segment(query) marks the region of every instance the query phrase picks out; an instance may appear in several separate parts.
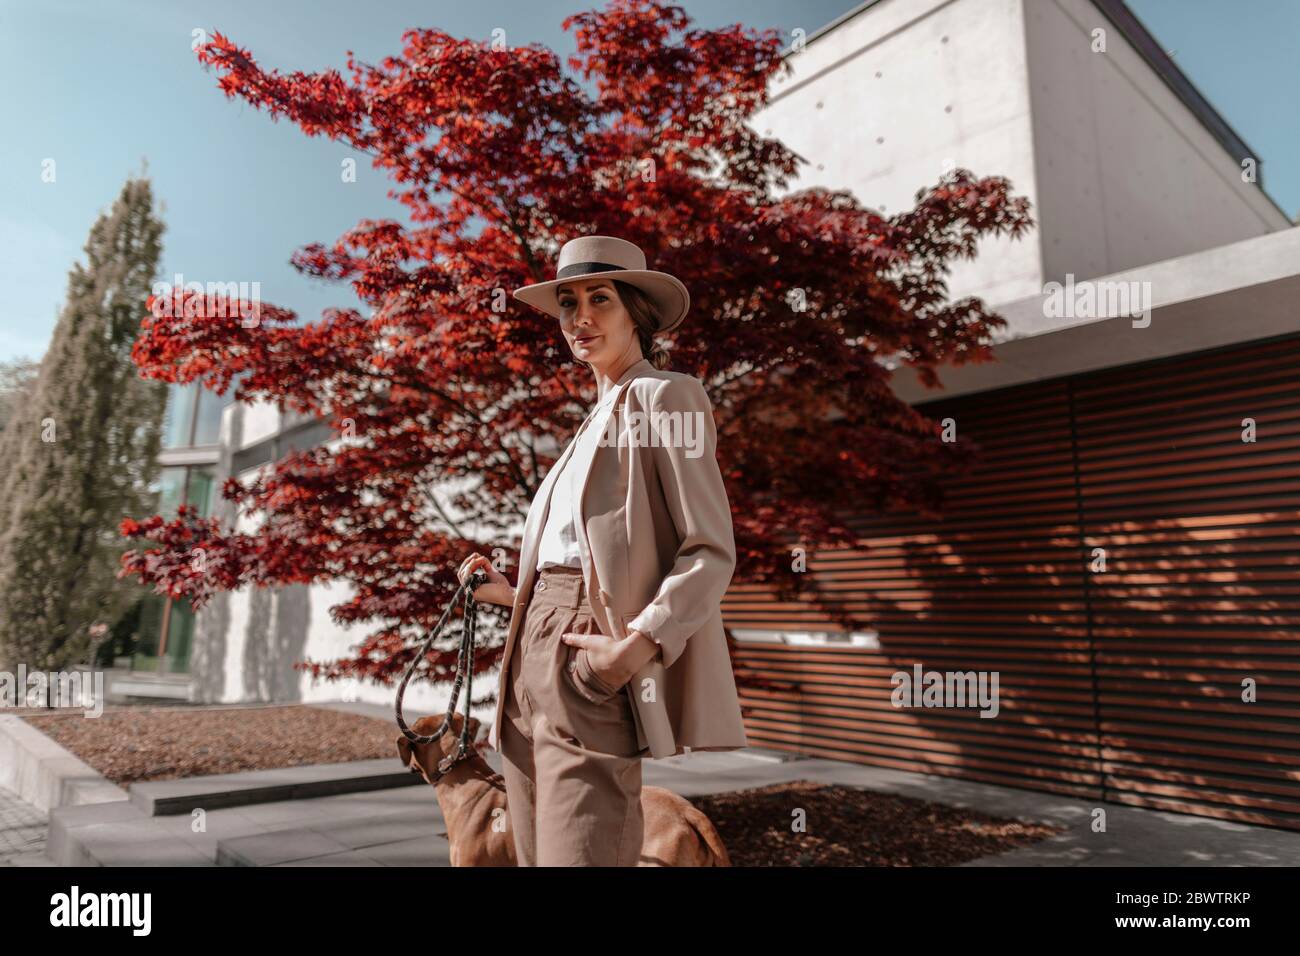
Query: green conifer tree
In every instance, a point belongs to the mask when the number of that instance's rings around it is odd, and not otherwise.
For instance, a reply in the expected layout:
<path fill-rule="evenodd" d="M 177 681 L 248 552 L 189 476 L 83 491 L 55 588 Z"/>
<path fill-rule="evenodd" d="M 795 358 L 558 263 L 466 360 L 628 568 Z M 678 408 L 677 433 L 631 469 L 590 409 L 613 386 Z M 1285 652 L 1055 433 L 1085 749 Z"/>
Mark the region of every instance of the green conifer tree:
<path fill-rule="evenodd" d="M 84 247 L 86 263 L 76 262 L 70 272 L 67 297 L 31 392 L 11 414 L 0 440 L 0 590 L 0 663 L 11 669 L 22 661 L 31 669 L 59 669 L 82 660 L 89 646 L 89 628 L 99 622 L 111 626 L 140 595 L 138 583 L 116 577 L 125 543 L 117 531 L 123 517 L 152 513 L 167 385 L 141 377 L 130 355 L 159 265 L 163 225 L 153 212 L 151 183 L 143 176 L 128 180 L 111 210 L 96 222 Z"/>

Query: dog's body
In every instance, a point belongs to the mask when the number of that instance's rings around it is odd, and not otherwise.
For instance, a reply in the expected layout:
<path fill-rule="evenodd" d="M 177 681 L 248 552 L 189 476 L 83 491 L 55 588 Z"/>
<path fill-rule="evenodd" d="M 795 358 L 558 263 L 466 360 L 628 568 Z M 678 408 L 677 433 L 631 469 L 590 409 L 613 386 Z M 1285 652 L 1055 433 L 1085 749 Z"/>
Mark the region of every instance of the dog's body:
<path fill-rule="evenodd" d="M 446 824 L 453 866 L 517 866 L 503 777 L 492 770 L 476 749 L 441 778 L 432 784 Z M 681 796 L 663 788 L 643 786 L 641 799 L 645 822 L 643 844 L 639 866 L 730 866 L 730 860 L 718 834 L 708 817 Z M 436 742 L 416 746 L 400 734 L 397 739 L 398 752 L 403 764 L 429 781 L 429 770 L 436 770 L 437 761 L 456 752 L 464 717 L 453 713 L 448 731 Z M 423 716 L 410 729 L 418 735 L 431 735 L 441 724 L 441 717 Z M 470 717 L 470 741 L 475 741 L 480 721 Z"/>

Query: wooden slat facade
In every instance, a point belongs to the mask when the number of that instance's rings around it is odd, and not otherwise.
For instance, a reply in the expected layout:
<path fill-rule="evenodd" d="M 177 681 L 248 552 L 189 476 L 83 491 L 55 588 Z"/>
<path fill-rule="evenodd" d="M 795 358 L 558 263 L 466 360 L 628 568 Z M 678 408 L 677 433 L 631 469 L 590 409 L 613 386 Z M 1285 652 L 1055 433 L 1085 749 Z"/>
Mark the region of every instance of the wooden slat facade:
<path fill-rule="evenodd" d="M 808 560 L 817 595 L 783 605 L 757 587 L 732 586 L 723 608 L 729 629 L 842 632 L 832 613 L 848 611 L 878 636 L 879 648 L 737 642 L 736 671 L 752 743 L 867 764 L 1300 830 L 1300 339 L 1299 335 L 918 405 L 929 417 L 955 419 L 959 435 L 979 441 L 985 453 L 977 469 L 949 481 L 943 521 L 904 515 L 854 520 L 862 547 L 813 553 Z M 999 709 L 996 718 L 980 718 L 977 708 L 896 708 L 890 675 L 920 663 L 926 671 L 998 671 Z M 1246 418 L 1256 421 L 1257 442 L 1241 441 Z M 1245 679 L 1255 682 L 1257 701 L 1242 701 Z M 1104 549 L 1105 571 L 1093 570 L 1096 549 Z"/>

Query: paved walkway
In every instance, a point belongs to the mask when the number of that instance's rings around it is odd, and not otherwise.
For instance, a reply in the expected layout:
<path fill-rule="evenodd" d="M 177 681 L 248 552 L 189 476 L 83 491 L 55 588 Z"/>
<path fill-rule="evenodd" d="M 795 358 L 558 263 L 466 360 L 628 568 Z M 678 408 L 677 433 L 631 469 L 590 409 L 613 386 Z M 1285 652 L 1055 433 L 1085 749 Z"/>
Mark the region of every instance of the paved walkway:
<path fill-rule="evenodd" d="M 1002 816 L 1062 824 L 1066 832 L 1030 847 L 961 864 L 965 866 L 1300 866 L 1300 833 L 1107 804 L 1107 833 L 1092 832 L 1093 803 L 1035 792 L 926 776 L 819 759 L 788 759 L 765 750 L 730 753 L 693 755 L 646 762 L 644 780 L 690 796 L 751 788 L 789 780 L 810 780 L 843 784 L 916 797 Z M 259 804 L 208 811 L 205 833 L 194 833 L 188 816 L 99 822 L 85 846 L 100 865 L 403 866 L 447 866 L 449 849 L 444 824 L 432 789 L 422 781 L 392 789 Z M 499 770 L 498 755 L 489 751 L 487 761 Z"/>
<path fill-rule="evenodd" d="M 1057 824 L 1066 828 L 1061 835 L 1012 852 L 969 862 L 963 866 L 1300 866 L 1300 833 L 1106 803 L 1106 833 L 1092 830 L 1096 802 L 1038 792 L 885 769 L 758 748 L 732 752 L 694 754 L 644 762 L 644 783 L 662 786 L 689 797 L 765 786 L 785 781 L 810 780 L 914 797 L 1003 817 Z M 78 809 L 75 842 L 89 854 L 84 860 L 102 865 L 243 865 L 266 866 L 337 865 L 448 866 L 448 848 L 443 820 L 432 788 L 415 777 L 410 786 L 210 810 L 203 831 L 196 833 L 189 815 L 142 817 L 139 808 L 116 802 Z M 46 815 L 0 789 L 0 865 L 52 865 L 45 855 Z M 335 704 L 340 709 L 391 717 L 388 709 L 362 704 Z M 488 749 L 484 758 L 499 771 L 500 755 Z M 72 824 L 62 821 L 56 837 L 66 841 Z M 393 769 L 401 768 L 394 752 Z"/>
<path fill-rule="evenodd" d="M 35 866 L 50 866 L 54 865 L 45 855 L 48 821 L 47 813 L 27 803 L 6 787 L 0 786 L 0 867 Z"/>

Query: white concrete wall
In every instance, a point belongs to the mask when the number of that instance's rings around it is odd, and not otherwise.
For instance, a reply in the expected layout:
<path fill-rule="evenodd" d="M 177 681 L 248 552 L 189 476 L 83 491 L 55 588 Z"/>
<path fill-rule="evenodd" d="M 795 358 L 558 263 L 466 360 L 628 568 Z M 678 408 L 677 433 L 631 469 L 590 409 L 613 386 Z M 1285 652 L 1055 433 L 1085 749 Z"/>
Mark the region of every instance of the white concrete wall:
<path fill-rule="evenodd" d="M 960 165 L 978 176 L 1001 175 L 1011 180 L 1013 194 L 1036 195 L 1021 0 L 883 0 L 819 37 L 788 59 L 795 73 L 772 87 L 772 100 L 750 123 L 757 131 L 774 135 L 809 161 L 792 188 L 848 189 L 863 206 L 891 215 L 913 207 L 917 190 L 934 185 L 947 168 Z M 1036 234 L 1032 232 L 1017 242 L 997 238 L 982 243 L 977 260 L 954 262 L 949 289 L 952 298 L 978 294 L 991 304 L 1017 299 L 1041 289 L 1042 280 Z"/>
<path fill-rule="evenodd" d="M 380 625 L 374 622 L 351 627 L 334 622 L 329 608 L 348 601 L 353 590 L 347 581 L 337 581 L 272 589 L 246 587 L 216 596 L 198 617 L 191 669 L 198 698 L 206 702 L 300 701 L 307 702 L 354 700 L 392 706 L 397 686 L 382 687 L 369 680 L 327 681 L 293 669 L 294 662 L 305 660 L 328 662 L 353 656 L 357 644 Z M 409 686 L 404 701 L 404 714 L 408 722 L 426 714 L 444 712 L 450 696 L 450 682 L 436 687 L 420 679 Z M 259 440 L 275 433 L 265 425 L 281 418 L 274 406 L 245 406 L 244 437 L 237 447 L 247 447 L 250 415 Z M 499 668 L 477 676 L 473 696 L 481 699 L 487 691 L 495 691 Z M 243 533 L 254 533 L 261 517 L 240 516 L 236 528 Z M 504 621 L 497 625 L 480 619 L 480 640 L 504 630 Z M 233 421 L 227 419 L 222 438 L 229 444 L 235 431 Z M 474 708 L 474 715 L 486 721 L 492 717 L 492 707 Z M 249 482 L 261 469 L 252 468 L 236 476 Z M 444 506 L 455 488 L 450 484 L 443 489 Z M 341 437 L 327 443 L 336 450 L 346 442 Z M 457 711 L 464 710 L 464 691 Z M 229 445 L 223 460 L 229 462 Z M 522 518 L 516 528 L 522 534 Z"/>
<path fill-rule="evenodd" d="M 795 73 L 773 85 L 772 102 L 752 120 L 757 131 L 774 135 L 810 161 L 792 188 L 818 186 L 851 191 L 863 205 L 891 215 L 914 205 L 914 195 L 954 163 L 980 175 L 1007 176 L 1015 194 L 1029 197 L 1037 228 L 1020 241 L 986 240 L 974 261 L 954 263 L 949 290 L 952 298 L 977 294 L 993 307 L 1041 292 L 1043 282 L 1093 278 L 1291 227 L 1285 216 L 1256 185 L 1242 181 L 1240 165 L 1089 0 L 881 0 L 851 17 L 788 58 Z M 1092 30 L 1106 28 L 1107 52 L 1091 52 Z"/>
<path fill-rule="evenodd" d="M 219 657 L 204 665 L 219 668 L 219 675 L 197 674 L 201 686 L 216 687 L 216 692 L 203 698 L 205 702 L 311 702 L 352 700 L 392 706 L 397 686 L 382 687 L 371 681 L 314 679 L 309 673 L 292 670 L 295 660 L 326 662 L 352 656 L 354 648 L 375 625 L 350 627 L 334 623 L 328 609 L 347 600 L 350 587 L 345 581 L 285 589 L 257 591 L 249 587 L 222 596 L 224 632 L 218 641 L 210 623 L 202 638 L 204 649 L 222 648 Z M 421 715 L 444 712 L 450 693 L 450 682 L 436 687 L 424 680 L 413 680 L 404 698 L 404 714 L 409 723 Z M 496 688 L 498 668 L 476 677 L 474 695 L 477 700 Z M 490 708 L 481 707 L 472 712 L 483 720 L 491 717 Z M 480 621 L 479 633 L 482 640 L 488 625 Z M 463 710 L 465 697 L 463 689 L 458 712 Z"/>
<path fill-rule="evenodd" d="M 260 401 L 245 403 L 243 412 L 242 433 L 237 447 L 240 449 L 249 447 L 273 435 L 279 430 L 281 423 L 281 413 L 278 407 L 270 402 Z"/>
<path fill-rule="evenodd" d="M 1042 380 L 1220 348 L 1254 340 L 1295 333 L 1298 328 L 1295 303 L 1300 300 L 1300 226 L 1091 280 L 1098 285 L 1130 286 L 1139 282 L 1149 287 L 1149 325 L 1115 313 L 1046 317 L 1045 295 L 1035 295 L 1000 308 L 1009 325 L 1007 339 L 994 346 L 996 361 L 943 369 L 944 390 L 937 394 L 923 385 L 913 369 L 901 368 L 891 383 L 896 396 L 909 403 L 966 395 Z"/>
<path fill-rule="evenodd" d="M 1288 220 L 1254 184 L 1243 182 L 1241 166 L 1089 0 L 1025 0 L 1038 205 L 1046 279 L 1060 281 L 1070 272 L 1079 280 L 1118 272 L 1290 227 Z M 1105 28 L 1106 52 L 1092 52 L 1092 30 Z"/>

